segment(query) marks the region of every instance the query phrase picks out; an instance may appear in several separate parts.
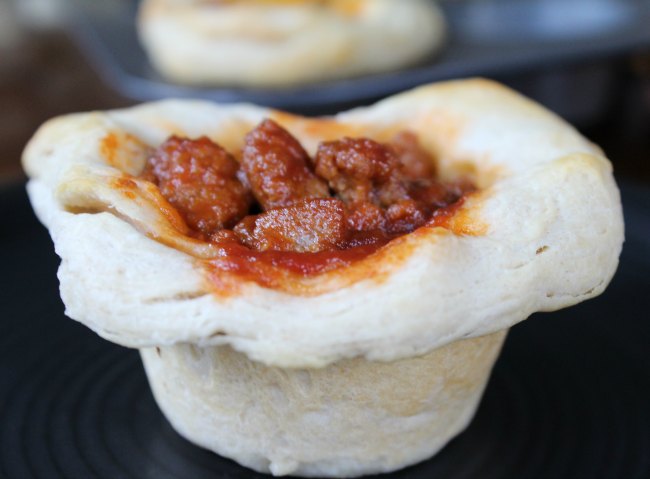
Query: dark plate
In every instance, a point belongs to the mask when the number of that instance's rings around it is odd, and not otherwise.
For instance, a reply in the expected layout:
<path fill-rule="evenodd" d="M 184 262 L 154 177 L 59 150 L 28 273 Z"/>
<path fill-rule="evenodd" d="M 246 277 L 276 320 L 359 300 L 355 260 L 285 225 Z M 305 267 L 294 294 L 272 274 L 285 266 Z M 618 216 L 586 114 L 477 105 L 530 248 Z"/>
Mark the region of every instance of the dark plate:
<path fill-rule="evenodd" d="M 534 316 L 512 330 L 473 423 L 435 458 L 384 478 L 650 478 L 650 323 L 647 318 L 650 304 L 650 189 L 627 186 L 623 189 L 627 226 L 627 239 L 619 271 L 609 289 L 601 297 L 561 312 Z M 58 262 L 46 232 L 35 220 L 21 186 L 0 192 L 0 262 L 3 266 L 0 288 L 2 294 L 0 332 L 0 477 L 12 479 L 45 478 L 237 478 L 264 477 L 188 443 L 175 433 L 155 405 L 137 353 L 102 340 L 81 325 L 64 317 L 55 274 Z"/>
<path fill-rule="evenodd" d="M 223 102 L 248 102 L 306 113 L 313 112 L 324 113 L 363 103 L 428 82 L 476 75 L 500 76 L 604 57 L 650 45 L 650 3 L 645 0 L 473 0 L 441 2 L 451 28 L 447 44 L 441 52 L 424 59 L 420 64 L 393 72 L 319 83 L 290 89 L 199 88 L 169 83 L 154 71 L 138 41 L 134 23 L 137 5 L 133 0 L 67 0 L 71 7 L 74 31 L 80 45 L 108 82 L 124 95 L 139 101 L 176 97 L 200 98 Z"/>

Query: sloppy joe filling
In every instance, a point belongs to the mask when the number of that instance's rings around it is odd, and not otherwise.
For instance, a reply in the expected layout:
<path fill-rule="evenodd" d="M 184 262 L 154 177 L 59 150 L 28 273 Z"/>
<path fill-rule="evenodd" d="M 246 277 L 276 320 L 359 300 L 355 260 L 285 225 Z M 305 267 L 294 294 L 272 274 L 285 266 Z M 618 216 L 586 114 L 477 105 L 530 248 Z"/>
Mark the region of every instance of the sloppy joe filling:
<path fill-rule="evenodd" d="M 347 266 L 372 254 L 392 240 L 448 215 L 474 187 L 468 181 L 442 182 L 436 178 L 435 160 L 420 144 L 415 134 L 406 131 L 398 133 L 386 144 L 367 138 L 346 138 L 321 143 L 312 158 L 298 140 L 274 121 L 266 119 L 246 135 L 239 161 L 229 152 L 206 137 L 191 139 L 172 136 L 155 150 L 148 159 L 142 176 L 157 185 L 161 193 L 183 218 L 196 239 L 213 243 L 221 249 L 219 257 L 211 261 L 213 268 L 238 274 L 264 285 L 273 285 L 279 276 L 309 276 Z"/>

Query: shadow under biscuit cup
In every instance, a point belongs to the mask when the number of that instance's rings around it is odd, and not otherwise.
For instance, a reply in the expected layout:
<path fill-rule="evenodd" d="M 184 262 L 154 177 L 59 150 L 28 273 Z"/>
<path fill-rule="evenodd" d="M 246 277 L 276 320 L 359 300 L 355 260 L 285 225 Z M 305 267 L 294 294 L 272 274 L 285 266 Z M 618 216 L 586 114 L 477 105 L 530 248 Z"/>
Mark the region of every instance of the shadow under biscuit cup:
<path fill-rule="evenodd" d="M 29 176 L 28 191 L 37 215 L 49 229 L 62 262 L 58 273 L 67 315 L 82 322 L 108 340 L 140 350 L 156 400 L 174 427 L 186 438 L 253 469 L 274 474 L 341 477 L 391 471 L 431 457 L 470 422 L 508 329 L 537 311 L 553 311 L 599 295 L 607 286 L 617 267 L 623 239 L 623 218 L 611 165 L 600 149 L 555 115 L 506 88 L 483 79 L 432 84 L 331 118 L 310 119 L 249 105 L 218 105 L 197 101 L 165 101 L 117 111 L 80 114 L 54 119 L 41 128 L 25 150 L 24 165 Z M 193 139 L 205 134 L 229 151 L 242 151 L 244 134 L 267 117 L 289 130 L 312 156 L 320 143 L 348 136 L 384 139 L 398 131 L 412 131 L 437 162 L 441 178 L 470 174 L 479 191 L 467 197 L 444 224 L 426 225 L 391 241 L 371 255 L 347 266 L 275 288 L 232 276 L 224 292 L 207 266 L 222 251 L 215 245 L 180 233 L 171 211 L 161 208 L 155 184 L 139 177 L 152 150 L 174 134 Z"/>

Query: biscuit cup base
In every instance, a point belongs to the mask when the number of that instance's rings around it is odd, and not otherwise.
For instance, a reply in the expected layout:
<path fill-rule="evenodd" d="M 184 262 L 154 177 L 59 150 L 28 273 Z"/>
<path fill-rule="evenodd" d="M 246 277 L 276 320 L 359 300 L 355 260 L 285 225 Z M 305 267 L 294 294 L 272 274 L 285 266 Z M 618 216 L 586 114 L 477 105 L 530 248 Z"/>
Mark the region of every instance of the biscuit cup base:
<path fill-rule="evenodd" d="M 456 341 L 422 356 L 389 362 L 376 362 L 360 358 L 344 360 L 319 369 L 285 369 L 266 366 L 227 346 L 201 347 L 186 345 L 142 349 L 141 354 L 154 395 L 161 409 L 177 431 L 190 441 L 257 471 L 281 475 L 348 477 L 396 470 L 431 457 L 467 426 L 473 416 L 507 332 L 501 331 L 486 336 Z"/>

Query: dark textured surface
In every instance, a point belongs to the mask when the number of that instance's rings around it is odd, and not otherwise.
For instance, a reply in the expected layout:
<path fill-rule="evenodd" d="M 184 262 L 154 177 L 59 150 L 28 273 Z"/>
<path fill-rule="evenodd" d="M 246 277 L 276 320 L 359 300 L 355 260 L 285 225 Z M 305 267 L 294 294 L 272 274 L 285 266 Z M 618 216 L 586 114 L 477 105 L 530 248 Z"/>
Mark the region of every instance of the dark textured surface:
<path fill-rule="evenodd" d="M 512 330 L 472 426 L 433 459 L 387 477 L 412 478 L 650 478 L 650 322 L 647 317 L 650 304 L 650 189 L 627 186 L 623 191 L 627 225 L 627 239 L 620 268 L 610 288 L 601 297 L 565 311 L 533 317 Z M 79 324 L 64 317 L 55 274 L 58 262 L 45 229 L 34 218 L 21 186 L 0 191 L 0 260 L 3 268 L 0 283 L 0 476 L 4 478 L 245 478 L 257 476 L 234 463 L 190 445 L 172 430 L 152 400 L 137 353 L 104 341 Z"/>

